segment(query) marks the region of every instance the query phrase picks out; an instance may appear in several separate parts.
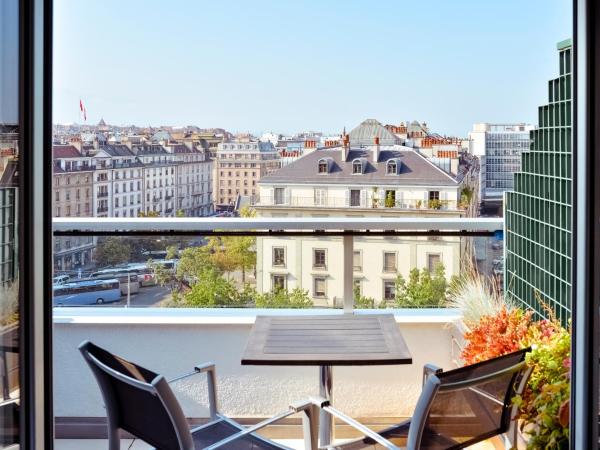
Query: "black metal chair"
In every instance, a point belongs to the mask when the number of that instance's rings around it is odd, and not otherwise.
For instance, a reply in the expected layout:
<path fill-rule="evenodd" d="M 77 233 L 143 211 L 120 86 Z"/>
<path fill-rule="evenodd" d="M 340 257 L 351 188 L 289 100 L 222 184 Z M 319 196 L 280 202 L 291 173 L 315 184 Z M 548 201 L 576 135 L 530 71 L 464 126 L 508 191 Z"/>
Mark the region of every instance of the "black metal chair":
<path fill-rule="evenodd" d="M 119 429 L 124 430 L 160 450 L 225 449 L 245 450 L 254 449 L 287 449 L 254 433 L 264 427 L 295 413 L 302 413 L 305 443 L 307 449 L 316 450 L 317 410 L 312 401 L 308 401 L 292 405 L 285 411 L 255 425 L 245 428 L 229 418 L 218 413 L 217 406 L 215 367 L 210 363 L 195 366 L 194 371 L 167 381 L 163 376 L 123 359 L 86 340 L 78 347 L 90 367 L 99 385 L 107 411 L 109 450 L 118 450 L 120 446 Z M 169 384 L 200 373 L 206 373 L 208 377 L 208 385 L 210 420 L 207 424 L 190 429 L 180 406 Z"/>
<path fill-rule="evenodd" d="M 424 379 L 423 388 L 412 418 L 377 433 L 332 407 L 323 400 L 319 406 L 328 413 L 360 431 L 366 436 L 334 447 L 346 450 L 355 450 L 370 447 L 381 447 L 392 449 L 404 448 L 408 450 L 455 450 L 464 448 L 494 436 L 511 432 L 514 425 L 513 414 L 517 411 L 510 401 L 515 395 L 522 392 L 525 386 L 530 372 L 525 364 L 525 356 L 529 349 L 525 349 L 486 361 L 446 372 L 435 366 L 427 364 L 424 368 Z"/>

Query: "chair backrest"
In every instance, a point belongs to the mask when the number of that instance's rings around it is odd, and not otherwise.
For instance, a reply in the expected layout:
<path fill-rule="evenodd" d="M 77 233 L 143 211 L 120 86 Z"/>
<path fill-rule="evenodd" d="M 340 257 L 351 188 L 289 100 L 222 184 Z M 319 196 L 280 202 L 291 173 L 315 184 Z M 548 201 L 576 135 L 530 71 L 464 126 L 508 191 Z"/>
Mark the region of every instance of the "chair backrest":
<path fill-rule="evenodd" d="M 183 411 L 164 377 L 115 355 L 89 341 L 85 341 L 78 347 L 90 367 L 100 387 L 107 411 L 109 426 L 109 441 L 118 440 L 118 428 L 123 429 L 157 448 L 168 450 L 190 450 L 195 448 Z"/>
<path fill-rule="evenodd" d="M 511 420 L 512 401 L 520 382 L 527 370 L 525 363 L 525 356 L 529 349 L 524 349 L 497 358 L 445 372 L 441 371 L 429 376 L 425 382 L 412 419 L 408 435 L 407 448 L 411 450 L 452 450 L 464 448 L 493 436 L 506 432 L 509 428 Z"/>

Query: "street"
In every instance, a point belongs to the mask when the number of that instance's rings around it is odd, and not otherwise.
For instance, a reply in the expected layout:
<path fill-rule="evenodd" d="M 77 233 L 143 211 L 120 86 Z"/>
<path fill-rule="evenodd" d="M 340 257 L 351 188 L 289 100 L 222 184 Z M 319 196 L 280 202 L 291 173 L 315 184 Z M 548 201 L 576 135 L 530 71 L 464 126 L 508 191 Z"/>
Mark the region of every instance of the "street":
<path fill-rule="evenodd" d="M 166 286 L 165 287 L 157 286 L 150 287 L 141 287 L 139 293 L 131 295 L 130 307 L 155 307 L 160 306 L 159 303 L 170 298 L 170 288 Z M 125 306 L 127 303 L 127 299 L 124 295 L 121 300 L 118 302 L 108 304 L 105 306 Z"/>

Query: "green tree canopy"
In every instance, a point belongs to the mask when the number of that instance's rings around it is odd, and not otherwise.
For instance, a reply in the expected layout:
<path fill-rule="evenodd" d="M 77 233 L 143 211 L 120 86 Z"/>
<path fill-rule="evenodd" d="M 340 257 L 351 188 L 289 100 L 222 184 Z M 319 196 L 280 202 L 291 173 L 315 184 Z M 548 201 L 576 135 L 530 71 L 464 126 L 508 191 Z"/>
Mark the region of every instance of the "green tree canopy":
<path fill-rule="evenodd" d="M 108 237 L 98 244 L 96 248 L 95 257 L 97 265 L 102 267 L 105 266 L 112 266 L 129 261 L 131 253 L 131 248 L 123 238 L 115 237 Z"/>
<path fill-rule="evenodd" d="M 448 285 L 445 275 L 445 269 L 442 263 L 438 263 L 435 267 L 432 274 L 426 267 L 420 271 L 416 267 L 410 271 L 408 282 L 402 275 L 398 275 L 396 282 L 395 306 L 400 308 L 423 307 L 441 307 L 445 304 Z"/>
<path fill-rule="evenodd" d="M 313 302 L 310 298 L 307 290 L 306 290 L 297 287 L 290 291 L 283 289 L 277 289 L 273 291 L 262 294 L 257 294 L 255 303 L 257 308 L 295 308 L 293 309 L 310 308 L 313 306 Z"/>
<path fill-rule="evenodd" d="M 186 306 L 199 307 L 220 307 L 227 306 L 232 307 L 237 306 L 241 306 L 240 297 L 233 283 L 229 280 L 225 279 L 219 271 L 215 267 L 209 266 L 204 266 L 197 275 L 198 279 L 197 282 L 193 283 L 190 290 L 183 295 L 183 301 Z"/>

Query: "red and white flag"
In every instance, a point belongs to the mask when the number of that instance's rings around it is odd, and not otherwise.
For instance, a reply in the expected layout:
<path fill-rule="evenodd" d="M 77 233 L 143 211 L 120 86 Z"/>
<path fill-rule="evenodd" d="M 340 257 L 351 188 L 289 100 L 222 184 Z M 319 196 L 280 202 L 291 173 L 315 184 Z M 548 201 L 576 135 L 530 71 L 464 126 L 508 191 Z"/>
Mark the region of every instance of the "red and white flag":
<path fill-rule="evenodd" d="M 87 121 L 87 110 L 83 104 L 82 100 L 80 98 L 80 111 L 83 115 L 84 121 Z"/>

